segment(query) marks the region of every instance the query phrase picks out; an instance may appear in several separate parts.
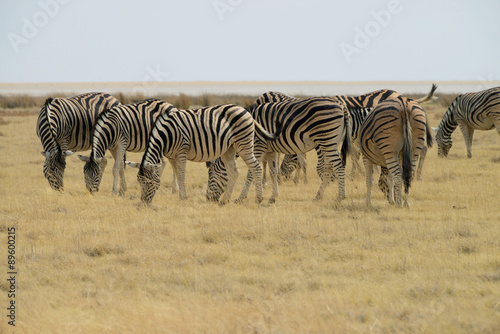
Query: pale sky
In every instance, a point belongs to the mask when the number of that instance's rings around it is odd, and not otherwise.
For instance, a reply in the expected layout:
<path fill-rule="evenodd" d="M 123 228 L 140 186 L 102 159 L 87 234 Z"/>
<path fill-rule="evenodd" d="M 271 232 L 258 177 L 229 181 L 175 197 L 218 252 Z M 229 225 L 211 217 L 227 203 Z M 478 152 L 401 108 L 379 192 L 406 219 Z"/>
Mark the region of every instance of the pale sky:
<path fill-rule="evenodd" d="M 194 81 L 345 81 L 428 80 L 432 81 L 455 80 L 500 80 L 500 0 L 495 0 L 398 0 L 329 1 L 325 0 L 188 0 L 181 1 L 125 0 L 40 0 L 34 1 L 0 0 L 0 82 L 67 82 Z"/>

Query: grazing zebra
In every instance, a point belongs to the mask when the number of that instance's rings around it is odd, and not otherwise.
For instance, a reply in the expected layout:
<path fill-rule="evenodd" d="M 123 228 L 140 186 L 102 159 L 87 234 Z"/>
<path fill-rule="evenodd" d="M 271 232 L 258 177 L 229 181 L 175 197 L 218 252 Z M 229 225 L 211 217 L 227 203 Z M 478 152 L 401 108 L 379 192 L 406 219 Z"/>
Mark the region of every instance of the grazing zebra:
<path fill-rule="evenodd" d="M 228 203 L 236 180 L 239 174 L 235 162 L 235 154 L 238 153 L 248 167 L 250 172 L 256 179 L 257 202 L 262 202 L 262 169 L 254 155 L 254 131 L 272 141 L 278 137 L 269 133 L 258 123 L 254 120 L 249 112 L 241 107 L 233 105 L 220 105 L 192 110 L 181 110 L 160 115 L 154 125 L 139 170 L 137 177 L 142 189 L 141 198 L 143 202 L 150 203 L 160 183 L 159 172 L 163 155 L 170 160 L 176 173 L 180 190 L 179 195 L 181 200 L 186 198 L 185 181 L 185 169 L 187 160 L 198 162 L 206 162 L 220 157 L 226 166 L 229 177 L 226 193 L 220 204 Z M 277 132 L 281 131 L 278 124 Z"/>
<path fill-rule="evenodd" d="M 437 131 L 436 140 L 438 147 L 438 155 L 446 158 L 452 146 L 452 140 L 451 135 L 458 125 L 459 126 L 465 140 L 468 158 L 472 158 L 471 149 L 474 130 L 490 130 L 495 128 L 500 135 L 500 87 L 498 87 L 474 93 L 468 93 L 457 96 L 445 113 L 437 129 L 432 130 Z"/>
<path fill-rule="evenodd" d="M 101 113 L 96 121 L 93 136 L 91 153 L 89 157 L 81 155 L 78 156 L 82 161 L 86 162 L 84 168 L 85 181 L 87 188 L 91 193 L 98 191 L 102 176 L 107 163 L 105 156 L 106 150 L 110 150 L 114 159 L 113 173 L 114 179 L 112 193 L 116 194 L 118 190 L 118 173 L 120 176 L 120 189 L 119 194 L 124 195 L 127 189 L 124 170 L 124 163 L 126 151 L 137 152 L 143 152 L 146 148 L 147 142 L 154 122 L 159 115 L 176 110 L 171 104 L 158 99 L 151 99 L 127 105 L 120 105 Z"/>
<path fill-rule="evenodd" d="M 373 182 L 372 175 L 374 165 L 382 166 L 382 177 L 387 186 L 385 191 L 391 204 L 395 201 L 398 206 L 402 206 L 403 200 L 401 188 L 404 182 L 405 195 L 404 202 L 405 206 L 409 206 L 409 189 L 412 179 L 412 173 L 415 169 L 420 152 L 425 144 L 426 138 L 428 146 L 432 146 L 432 138 L 426 118 L 426 114 L 416 101 L 401 96 L 394 99 L 381 102 L 366 118 L 360 129 L 360 138 L 361 150 L 366 171 L 367 196 L 366 200 L 367 205 L 371 206 L 371 190 Z M 400 165 L 400 156 L 402 160 L 402 165 Z"/>
<path fill-rule="evenodd" d="M 280 174 L 285 180 L 290 178 L 291 174 L 296 170 L 296 173 L 294 179 L 294 183 L 297 184 L 299 183 L 300 173 L 302 171 L 304 179 L 304 183 L 308 183 L 307 176 L 307 167 L 306 154 L 286 154 L 280 166 Z"/>
<path fill-rule="evenodd" d="M 98 115 L 105 110 L 120 104 L 118 100 L 109 94 L 101 93 L 88 93 L 68 98 L 48 98 L 42 107 L 37 122 L 36 132 L 41 141 L 44 151 L 40 153 L 46 157 L 43 168 L 43 172 L 53 190 L 63 190 L 63 176 L 66 163 L 65 159 L 67 155 L 71 155 L 75 151 L 89 150 L 92 144 L 91 140 L 93 128 Z"/>
<path fill-rule="evenodd" d="M 254 148 L 255 156 L 260 162 L 267 156 L 270 162 L 273 185 L 273 192 L 269 202 L 273 203 L 279 194 L 277 180 L 277 153 L 292 154 L 298 154 L 305 153 L 316 147 L 320 147 L 327 165 L 332 165 L 339 176 L 339 191 L 338 200 L 345 198 L 345 159 L 350 150 L 350 142 L 351 138 L 349 113 L 342 100 L 330 98 L 311 98 L 307 99 L 293 99 L 280 102 L 259 104 L 252 111 L 254 119 L 268 131 L 273 132 L 276 123 L 283 124 L 282 132 L 278 139 L 271 142 L 267 141 L 256 133 Z M 225 187 L 225 166 L 220 159 L 209 165 L 209 184 L 207 190 L 207 198 L 219 198 Z M 237 201 L 240 202 L 246 198 L 252 181 L 252 175 L 248 173 L 244 188 Z M 321 199 L 329 180 L 328 174 L 323 179 L 315 199 Z M 342 159 L 339 154 L 340 147 L 342 147 Z"/>
<path fill-rule="evenodd" d="M 423 164 L 428 147 L 432 147 L 433 143 L 433 139 L 426 113 L 416 101 L 408 99 L 408 102 L 410 122 L 412 129 L 412 167 L 413 175 L 420 179 Z M 381 191 L 385 194 L 386 198 L 390 201 L 390 191 L 388 183 L 389 171 L 386 167 L 381 167 L 381 171 L 378 185 Z M 415 169 L 417 165 L 418 160 L 418 166 L 415 174 Z M 423 138 L 425 134 L 425 139 Z"/>

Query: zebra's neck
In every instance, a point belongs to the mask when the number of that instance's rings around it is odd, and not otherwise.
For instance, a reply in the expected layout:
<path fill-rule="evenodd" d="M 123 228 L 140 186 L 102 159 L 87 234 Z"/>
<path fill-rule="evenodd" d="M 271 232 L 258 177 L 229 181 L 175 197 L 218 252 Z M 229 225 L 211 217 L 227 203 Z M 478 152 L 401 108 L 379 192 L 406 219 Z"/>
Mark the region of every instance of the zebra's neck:
<path fill-rule="evenodd" d="M 363 122 L 366 117 L 374 108 L 348 108 L 351 116 L 352 124 L 352 138 L 356 140 L 359 136 L 360 129 Z"/>
<path fill-rule="evenodd" d="M 457 128 L 458 124 L 455 119 L 455 115 L 454 115 L 457 104 L 457 97 L 452 103 L 445 113 L 438 127 L 438 133 L 439 135 L 440 133 L 443 138 L 449 138 L 455 129 Z"/>
<path fill-rule="evenodd" d="M 54 126 L 57 123 L 52 124 L 50 114 L 51 112 L 50 103 L 52 103 L 52 99 L 49 103 L 48 101 L 44 107 L 46 109 L 42 111 L 43 115 L 42 114 L 43 119 L 42 122 L 45 123 L 47 128 L 45 130 L 47 135 L 45 136 L 44 137 L 46 141 L 43 144 L 45 150 L 49 152 L 60 148 L 58 142 L 57 144 L 56 135 L 57 132 Z"/>
<path fill-rule="evenodd" d="M 91 156 L 94 160 L 99 158 L 103 158 L 107 150 L 115 139 L 117 131 L 116 129 L 109 129 L 114 126 L 109 120 L 107 113 L 105 112 L 100 115 L 96 121 L 95 126 L 93 133 L 92 140 L 92 149 Z"/>
<path fill-rule="evenodd" d="M 167 137 L 165 128 L 164 119 L 169 116 L 166 112 L 165 114 L 160 115 L 155 122 L 150 134 L 148 143 L 146 147 L 141 164 L 143 164 L 146 162 L 152 164 L 157 164 L 161 163 L 164 153 Z"/>

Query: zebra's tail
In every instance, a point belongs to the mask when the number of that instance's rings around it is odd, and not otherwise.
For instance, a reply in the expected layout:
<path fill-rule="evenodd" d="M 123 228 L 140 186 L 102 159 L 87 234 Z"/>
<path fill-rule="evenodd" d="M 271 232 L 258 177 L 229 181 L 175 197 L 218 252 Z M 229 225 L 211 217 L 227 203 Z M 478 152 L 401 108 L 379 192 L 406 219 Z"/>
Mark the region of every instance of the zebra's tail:
<path fill-rule="evenodd" d="M 280 121 L 276 120 L 276 132 L 272 134 L 265 130 L 264 127 L 254 120 L 255 128 L 266 140 L 272 141 L 278 139 L 280 134 L 282 131 L 282 125 Z"/>
<path fill-rule="evenodd" d="M 433 95 L 436 89 L 437 89 L 437 85 L 436 84 L 432 84 L 432 86 L 431 90 L 425 97 L 415 100 L 418 103 L 424 103 L 433 100 L 435 97 Z"/>
<path fill-rule="evenodd" d="M 410 111 L 408 104 L 408 100 L 404 98 L 403 105 L 403 114 L 402 112 L 403 120 L 403 143 L 402 166 L 402 172 L 405 194 L 409 195 L 408 194 L 412 179 L 412 131 L 409 117 Z"/>
<path fill-rule="evenodd" d="M 350 114 L 347 107 L 344 104 L 344 123 L 345 135 L 341 150 L 341 158 L 345 167 L 345 165 L 347 161 L 347 155 L 352 153 L 352 130 L 351 123 Z"/>
<path fill-rule="evenodd" d="M 431 128 L 427 119 L 426 117 L 426 141 L 427 145 L 429 148 L 433 146 L 433 137 L 432 132 L 433 132 Z"/>

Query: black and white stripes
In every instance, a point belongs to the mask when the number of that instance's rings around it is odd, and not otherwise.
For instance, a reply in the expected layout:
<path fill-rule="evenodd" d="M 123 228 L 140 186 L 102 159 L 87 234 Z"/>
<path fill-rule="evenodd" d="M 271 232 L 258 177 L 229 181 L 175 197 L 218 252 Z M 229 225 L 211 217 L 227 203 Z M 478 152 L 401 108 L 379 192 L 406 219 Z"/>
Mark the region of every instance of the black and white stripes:
<path fill-rule="evenodd" d="M 142 189 L 141 199 L 146 203 L 150 203 L 159 186 L 160 176 L 159 172 L 163 158 L 168 158 L 173 165 L 179 184 L 181 200 L 187 197 L 185 187 L 185 170 L 187 160 L 198 162 L 205 162 L 221 157 L 229 175 L 229 179 L 226 192 L 222 204 L 228 202 L 238 174 L 235 162 L 235 154 L 238 153 L 248 167 L 250 172 L 256 180 L 257 202 L 262 201 L 262 169 L 254 155 L 254 131 L 264 136 L 268 141 L 276 138 L 264 130 L 259 124 L 255 122 L 250 113 L 241 107 L 233 105 L 221 105 L 191 110 L 181 110 L 169 113 L 165 113 L 158 117 L 153 127 L 147 147 L 143 157 L 137 177 Z"/>
<path fill-rule="evenodd" d="M 437 129 L 436 141 L 438 145 L 438 155 L 446 158 L 452 146 L 452 140 L 451 136 L 454 130 L 459 126 L 465 140 L 468 158 L 472 158 L 471 149 L 474 130 L 489 130 L 496 128 L 500 135 L 500 87 L 497 87 L 475 93 L 468 93 L 460 95 L 455 99 L 445 113 Z"/>
<path fill-rule="evenodd" d="M 38 118 L 36 132 L 41 141 L 44 150 L 42 153 L 46 158 L 43 169 L 44 174 L 52 188 L 56 190 L 63 190 L 63 176 L 66 163 L 65 156 L 73 153 L 67 151 L 80 151 L 90 149 L 91 145 L 92 132 L 94 127 L 95 121 L 100 113 L 117 105 L 119 105 L 119 101 L 111 95 L 103 93 L 89 93 L 67 98 L 49 98 L 42 107 Z"/>
<path fill-rule="evenodd" d="M 118 190 L 118 173 L 120 176 L 120 195 L 124 194 L 126 190 L 126 184 L 124 172 L 124 163 L 126 151 L 135 152 L 141 152 L 145 151 L 150 133 L 154 123 L 158 116 L 176 109 L 170 104 L 158 99 L 151 99 L 126 105 L 120 105 L 101 113 L 96 121 L 95 128 L 93 135 L 92 146 L 90 157 L 79 155 L 80 159 L 86 162 L 84 168 L 85 180 L 87 188 L 90 192 L 98 191 L 102 176 L 104 170 L 107 162 L 105 156 L 106 150 L 110 149 L 115 161 L 113 168 L 114 183 L 112 193 L 116 194 Z"/>
<path fill-rule="evenodd" d="M 433 145 L 425 111 L 413 100 L 400 96 L 394 99 L 382 102 L 367 117 L 363 123 L 360 133 L 361 150 L 366 170 L 367 195 L 366 200 L 367 204 L 371 205 L 372 172 L 374 164 L 380 166 L 387 172 L 382 174 L 387 183 L 386 194 L 390 202 L 401 206 L 403 202 L 401 187 L 404 183 L 405 194 L 404 204 L 409 207 L 409 189 L 420 152 L 425 145 Z"/>
<path fill-rule="evenodd" d="M 339 200 L 345 198 L 345 157 L 350 150 L 350 142 L 351 138 L 349 114 L 342 100 L 330 98 L 311 98 L 307 99 L 288 99 L 284 101 L 257 105 L 252 112 L 254 119 L 269 132 L 275 132 L 277 122 L 283 125 L 282 133 L 276 141 L 268 142 L 257 133 L 254 146 L 255 156 L 261 162 L 267 156 L 271 169 L 271 176 L 273 180 L 273 192 L 270 202 L 274 202 L 278 195 L 277 174 L 278 170 L 277 153 L 292 154 L 298 154 L 305 153 L 314 148 L 319 147 L 325 159 L 325 165 L 329 166 L 328 172 L 336 171 L 339 176 Z M 246 198 L 252 181 L 252 175 L 248 173 L 244 188 L 237 201 L 241 201 Z M 315 198 L 322 199 L 325 188 L 329 182 L 329 175 L 325 175 Z M 343 160 L 339 153 L 342 149 Z M 214 188 L 209 184 L 209 190 Z M 217 170 L 224 171 L 223 167 Z"/>

